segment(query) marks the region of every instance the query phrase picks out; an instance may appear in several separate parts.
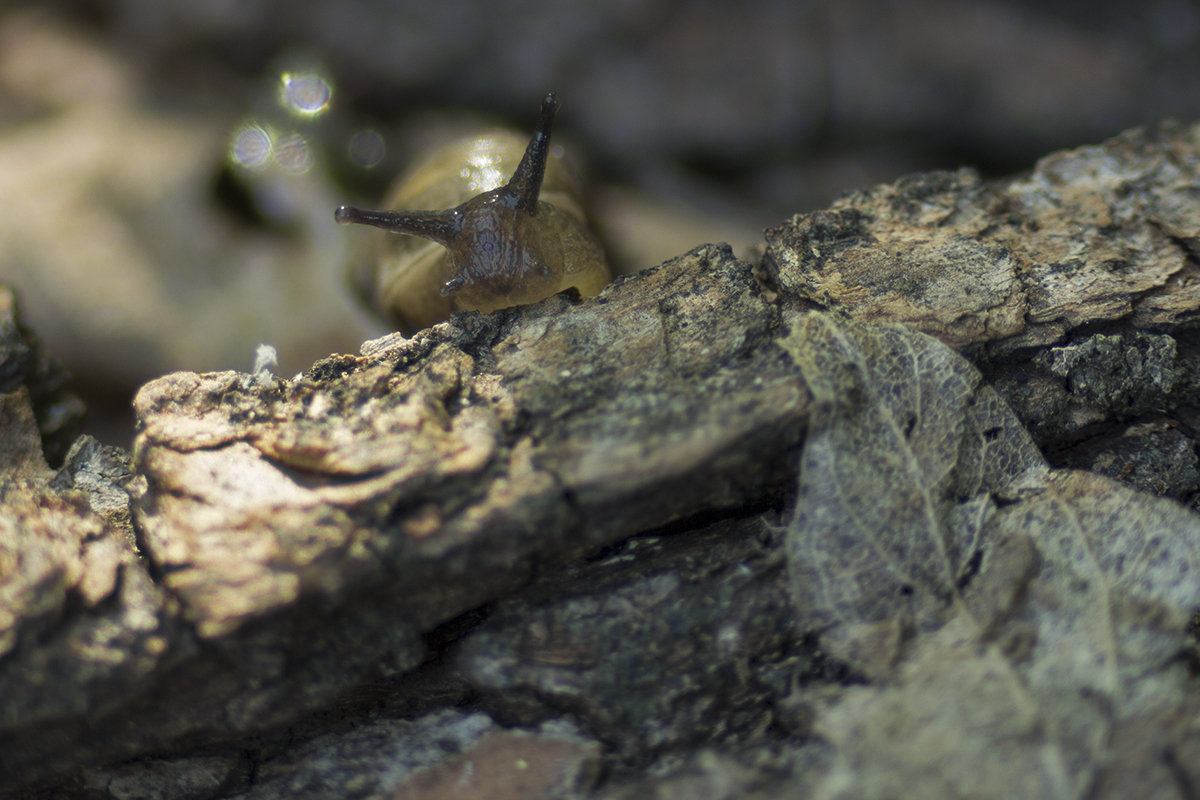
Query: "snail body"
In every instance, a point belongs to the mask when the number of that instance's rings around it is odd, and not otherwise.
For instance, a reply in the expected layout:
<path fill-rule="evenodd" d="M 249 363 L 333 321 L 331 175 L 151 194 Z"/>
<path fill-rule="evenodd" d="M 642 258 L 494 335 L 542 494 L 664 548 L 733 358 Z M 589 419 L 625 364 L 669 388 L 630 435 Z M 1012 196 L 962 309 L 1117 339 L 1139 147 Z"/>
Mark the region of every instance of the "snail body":
<path fill-rule="evenodd" d="M 415 330 L 441 321 L 454 311 L 467 309 L 485 311 L 532 303 L 573 286 L 584 296 L 594 295 L 612 279 L 602 248 L 586 226 L 577 178 L 563 157 L 550 153 L 549 138 L 558 103 L 552 93 L 543 100 L 539 124 L 528 144 L 517 134 L 502 130 L 489 131 L 440 146 L 412 167 L 390 191 L 385 210 L 375 212 L 341 205 L 334 214 L 338 222 L 372 225 L 401 235 L 388 236 L 352 279 L 367 302 L 406 330 Z M 443 209 L 433 211 L 392 209 Z"/>

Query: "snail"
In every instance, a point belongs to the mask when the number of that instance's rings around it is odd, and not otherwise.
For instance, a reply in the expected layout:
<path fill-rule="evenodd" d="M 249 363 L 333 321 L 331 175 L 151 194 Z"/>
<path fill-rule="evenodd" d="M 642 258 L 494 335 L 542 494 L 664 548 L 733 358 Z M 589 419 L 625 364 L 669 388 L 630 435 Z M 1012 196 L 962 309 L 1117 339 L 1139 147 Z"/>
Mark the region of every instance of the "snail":
<path fill-rule="evenodd" d="M 367 302 L 405 330 L 421 329 L 447 318 L 451 312 L 464 309 L 484 311 L 532 303 L 573 286 L 582 296 L 596 295 L 612 278 L 602 247 L 587 228 L 581 204 L 579 181 L 563 158 L 550 152 L 550 133 L 559 102 L 552 92 L 543 99 L 538 126 L 527 145 L 519 134 L 495 129 L 440 146 L 419 162 L 392 188 L 387 209 L 434 208 L 446 210 L 366 210 L 344 205 L 337 207 L 334 218 L 341 224 L 369 224 L 399 234 L 380 242 L 374 258 L 359 266 L 352 279 Z"/>

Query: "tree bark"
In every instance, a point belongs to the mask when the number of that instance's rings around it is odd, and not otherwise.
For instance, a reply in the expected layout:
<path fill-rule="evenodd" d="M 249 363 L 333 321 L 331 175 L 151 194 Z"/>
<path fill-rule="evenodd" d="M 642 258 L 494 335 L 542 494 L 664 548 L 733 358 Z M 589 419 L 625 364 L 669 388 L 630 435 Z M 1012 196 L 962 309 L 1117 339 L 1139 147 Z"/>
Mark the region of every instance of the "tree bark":
<path fill-rule="evenodd" d="M 319 362 L 296 379 L 236 373 L 173 373 L 143 386 L 135 401 L 139 427 L 132 455 L 80 439 L 57 474 L 44 465 L 27 388 L 3 394 L 4 512 L 0 523 L 0 775 L 14 797 L 27 790 L 121 797 L 152 788 L 185 797 L 284 796 L 296 772 L 333 784 L 356 776 L 319 767 L 320 755 L 357 741 L 370 796 L 434 796 L 459 758 L 504 767 L 522 760 L 543 770 L 508 796 L 591 791 L 603 758 L 608 796 L 646 790 L 655 760 L 675 758 L 696 772 L 700 797 L 715 796 L 721 779 L 749 789 L 823 772 L 848 750 L 836 729 L 821 747 L 794 747 L 797 736 L 812 736 L 816 692 L 893 679 L 925 627 L 948 625 L 945 604 L 965 603 L 997 631 L 1015 617 L 1044 545 L 1011 535 L 946 556 L 953 573 L 883 598 L 914 597 L 911 616 L 865 618 L 822 640 L 832 621 L 797 582 L 821 579 L 799 530 L 835 540 L 862 503 L 822 506 L 852 478 L 815 490 L 812 475 L 848 463 L 837 439 L 815 439 L 869 404 L 923 385 L 927 362 L 940 364 L 926 393 L 979 409 L 969 424 L 945 411 L 909 426 L 909 443 L 953 437 L 942 465 L 959 483 L 929 476 L 933 463 L 918 452 L 919 493 L 942 511 L 953 497 L 1006 527 L 1035 492 L 1077 509 L 1104 492 L 1052 467 L 1086 467 L 1172 501 L 1120 488 L 1136 513 L 1171 531 L 1196 525 L 1200 291 L 1200 127 L 1165 124 L 1043 159 L 1029 175 L 987 183 L 969 170 L 918 175 L 856 194 L 768 231 L 762 260 L 750 264 L 721 245 L 704 245 L 582 301 L 568 294 L 488 315 L 464 313 L 407 339 L 395 334 Z M 442 731 L 457 743 L 397 776 L 380 765 Z M 1013 465 L 963 488 L 964 470 L 987 459 L 998 438 Z M 894 446 L 856 435 L 860 467 L 868 473 Z M 909 500 L 886 506 L 879 527 L 899 526 Z"/>

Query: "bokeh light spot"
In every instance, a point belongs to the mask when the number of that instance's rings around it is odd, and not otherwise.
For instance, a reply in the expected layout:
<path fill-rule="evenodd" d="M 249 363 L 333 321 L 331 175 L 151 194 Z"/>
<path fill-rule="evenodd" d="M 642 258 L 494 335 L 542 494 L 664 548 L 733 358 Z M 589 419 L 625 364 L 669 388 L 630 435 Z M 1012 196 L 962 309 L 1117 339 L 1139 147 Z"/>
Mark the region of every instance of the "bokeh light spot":
<path fill-rule="evenodd" d="M 284 108 L 294 114 L 301 116 L 317 116 L 325 112 L 329 107 L 332 96 L 331 85 L 318 73 L 298 73 L 284 72 L 281 76 L 280 101 Z"/>
<path fill-rule="evenodd" d="M 307 173 L 313 165 L 313 157 L 312 150 L 307 140 L 298 133 L 293 132 L 285 135 L 278 142 L 275 155 L 276 161 L 283 169 L 295 174 Z"/>
<path fill-rule="evenodd" d="M 267 129 L 257 123 L 246 123 L 236 129 L 231 139 L 229 154 L 231 161 L 239 166 L 250 169 L 260 169 L 269 164 L 273 154 L 273 137 Z"/>
<path fill-rule="evenodd" d="M 386 152 L 386 146 L 383 138 L 378 131 L 371 129 L 366 129 L 356 132 L 351 138 L 349 144 L 349 154 L 352 161 L 361 167 L 369 169 L 374 167 L 382 161 Z"/>

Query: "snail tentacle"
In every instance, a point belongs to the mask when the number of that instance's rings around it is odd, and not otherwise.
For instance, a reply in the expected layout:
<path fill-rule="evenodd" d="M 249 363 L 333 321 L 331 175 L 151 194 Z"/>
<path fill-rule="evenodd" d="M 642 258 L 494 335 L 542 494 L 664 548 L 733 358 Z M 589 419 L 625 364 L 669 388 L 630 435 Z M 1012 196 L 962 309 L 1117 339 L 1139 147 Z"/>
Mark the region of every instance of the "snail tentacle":
<path fill-rule="evenodd" d="M 520 162 L 512 177 L 500 191 L 498 201 L 511 208 L 533 214 L 537 211 L 539 197 L 548 156 L 551 131 L 558 108 L 557 96 L 552 92 L 546 95 L 542 102 L 539 122 Z"/>
<path fill-rule="evenodd" d="M 341 224 L 363 224 L 381 228 L 393 232 L 411 234 L 432 240 L 444 245 L 449 245 L 457 239 L 462 230 L 462 215 L 455 209 L 440 211 L 394 211 L 361 209 L 353 206 L 341 205 L 335 210 L 335 220 Z"/>

